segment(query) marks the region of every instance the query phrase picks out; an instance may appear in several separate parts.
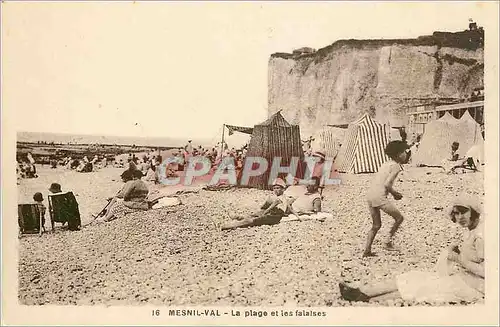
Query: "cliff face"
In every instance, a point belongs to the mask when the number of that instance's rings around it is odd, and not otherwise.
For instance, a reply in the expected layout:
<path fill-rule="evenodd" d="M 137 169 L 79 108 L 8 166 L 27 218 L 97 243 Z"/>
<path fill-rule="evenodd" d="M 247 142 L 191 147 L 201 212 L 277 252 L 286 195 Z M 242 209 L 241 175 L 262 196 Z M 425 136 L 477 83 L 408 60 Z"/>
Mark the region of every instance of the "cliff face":
<path fill-rule="evenodd" d="M 474 88 L 483 86 L 484 66 L 482 42 L 478 47 L 460 43 L 452 44 L 442 42 L 431 36 L 412 40 L 395 40 L 339 41 L 330 46 L 311 53 L 300 55 L 278 53 L 272 55 L 269 61 L 268 90 L 269 115 L 281 109 L 284 117 L 292 123 L 299 124 L 303 134 L 311 134 L 316 129 L 327 124 L 349 123 L 374 106 L 377 120 L 387 122 L 394 126 L 406 125 L 406 108 L 413 105 L 425 103 L 437 98 L 460 98 L 470 94 Z"/>

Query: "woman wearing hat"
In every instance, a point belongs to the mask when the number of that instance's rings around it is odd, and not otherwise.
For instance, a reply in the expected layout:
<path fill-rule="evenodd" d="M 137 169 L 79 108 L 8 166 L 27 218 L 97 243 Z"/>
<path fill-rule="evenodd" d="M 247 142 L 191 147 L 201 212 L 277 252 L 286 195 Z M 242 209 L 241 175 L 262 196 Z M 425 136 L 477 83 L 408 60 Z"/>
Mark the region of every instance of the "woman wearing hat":
<path fill-rule="evenodd" d="M 48 190 L 53 194 L 63 193 L 62 192 L 61 185 L 58 183 L 52 183 Z"/>
<path fill-rule="evenodd" d="M 52 194 L 49 194 L 49 199 L 50 199 L 52 195 L 58 195 L 67 193 L 71 193 L 72 196 L 72 192 L 63 192 L 62 189 L 61 185 L 58 183 L 52 183 L 48 190 Z M 55 214 L 55 209 L 53 208 L 53 204 L 51 200 L 48 201 L 49 205 L 49 213 L 51 217 Z M 54 231 L 54 223 L 53 219 L 51 218 L 52 231 L 53 229 Z M 67 223 L 67 221 L 63 221 L 62 224 L 64 227 Z"/>
<path fill-rule="evenodd" d="M 103 220 L 106 221 L 110 221 L 121 217 L 129 213 L 149 209 L 148 203 L 146 199 L 149 192 L 148 186 L 141 179 L 143 175 L 142 172 L 136 169 L 128 169 L 122 174 L 122 178 L 126 183 L 115 198 L 112 199 L 107 212 Z"/>
<path fill-rule="evenodd" d="M 319 188 L 322 189 L 324 186 L 324 178 L 323 173 L 324 165 L 326 158 L 325 154 L 321 152 L 317 151 L 312 154 L 312 157 L 316 159 L 314 166 L 312 170 L 312 172 L 310 172 L 310 176 L 319 178 L 320 180 Z"/>
<path fill-rule="evenodd" d="M 465 229 L 467 234 L 461 246 L 455 245 L 451 246 L 441 254 L 436 267 L 436 272 L 411 271 L 398 276 L 395 280 L 377 285 L 367 286 L 360 288 L 353 288 L 344 283 L 339 284 L 341 296 L 346 300 L 353 301 L 377 301 L 401 298 L 408 301 L 425 302 L 473 302 L 484 298 L 485 288 L 484 280 L 485 276 L 484 266 L 485 262 L 484 251 L 484 227 L 481 206 L 478 199 L 466 195 L 458 197 L 452 204 L 448 215 L 452 222 Z"/>
<path fill-rule="evenodd" d="M 235 217 L 236 220 L 221 227 L 222 230 L 226 230 L 247 227 L 265 225 L 273 225 L 278 224 L 285 215 L 286 205 L 286 201 L 283 196 L 286 186 L 285 182 L 282 179 L 278 178 L 274 180 L 272 188 L 273 192 L 266 200 L 264 204 L 261 206 L 260 211 L 247 217 Z"/>

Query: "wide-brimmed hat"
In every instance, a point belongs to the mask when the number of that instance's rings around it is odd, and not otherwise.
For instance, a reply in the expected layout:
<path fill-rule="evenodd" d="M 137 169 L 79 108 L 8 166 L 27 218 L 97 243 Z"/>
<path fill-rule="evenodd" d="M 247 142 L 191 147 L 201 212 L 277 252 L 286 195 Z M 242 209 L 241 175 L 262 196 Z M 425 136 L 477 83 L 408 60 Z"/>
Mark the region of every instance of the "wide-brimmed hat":
<path fill-rule="evenodd" d="M 286 183 L 280 178 L 276 178 L 273 182 L 272 186 L 281 186 L 282 188 L 286 188 Z"/>
<path fill-rule="evenodd" d="M 323 152 L 317 151 L 312 154 L 313 157 L 317 157 L 323 159 L 323 161 L 326 157 L 326 156 Z"/>
<path fill-rule="evenodd" d="M 62 192 L 61 187 L 62 186 L 58 183 L 52 183 L 49 189 L 49 191 L 53 193 L 57 193 Z"/>

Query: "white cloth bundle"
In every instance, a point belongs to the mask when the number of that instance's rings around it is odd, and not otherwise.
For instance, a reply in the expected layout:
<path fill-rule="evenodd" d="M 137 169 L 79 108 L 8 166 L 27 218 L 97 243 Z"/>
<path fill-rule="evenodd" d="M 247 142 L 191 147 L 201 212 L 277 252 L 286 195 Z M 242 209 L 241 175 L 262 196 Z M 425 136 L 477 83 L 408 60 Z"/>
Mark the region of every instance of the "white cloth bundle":
<path fill-rule="evenodd" d="M 165 207 L 170 207 L 182 204 L 179 198 L 175 197 L 164 197 L 160 199 L 159 199 L 157 203 L 152 206 L 152 209 L 157 209 Z"/>
<path fill-rule="evenodd" d="M 327 219 L 333 219 L 333 214 L 325 212 L 318 212 L 320 213 L 316 213 L 308 215 L 300 215 L 300 219 L 298 216 L 292 214 L 284 218 L 280 221 L 285 222 L 291 221 L 306 220 L 313 220 L 324 221 Z"/>

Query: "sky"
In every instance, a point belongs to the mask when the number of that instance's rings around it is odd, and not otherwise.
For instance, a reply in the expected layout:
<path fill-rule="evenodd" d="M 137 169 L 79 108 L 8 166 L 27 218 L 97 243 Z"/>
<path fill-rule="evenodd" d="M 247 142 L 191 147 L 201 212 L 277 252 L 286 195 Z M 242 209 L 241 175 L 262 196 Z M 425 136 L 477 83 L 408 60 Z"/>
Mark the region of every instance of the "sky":
<path fill-rule="evenodd" d="M 430 34 L 434 31 L 459 31 L 467 28 L 470 17 L 489 30 L 480 20 L 487 12 L 484 5 L 476 3 L 400 3 L 350 2 L 308 3 L 228 2 L 204 3 L 151 2 L 121 3 L 91 2 L 87 3 L 15 2 L 2 4 L 2 111 L 8 111 L 18 131 L 209 139 L 220 136 L 222 124 L 250 126 L 267 119 L 267 71 L 270 54 L 277 52 L 288 52 L 303 46 L 322 48 L 340 39 L 409 38 Z"/>

